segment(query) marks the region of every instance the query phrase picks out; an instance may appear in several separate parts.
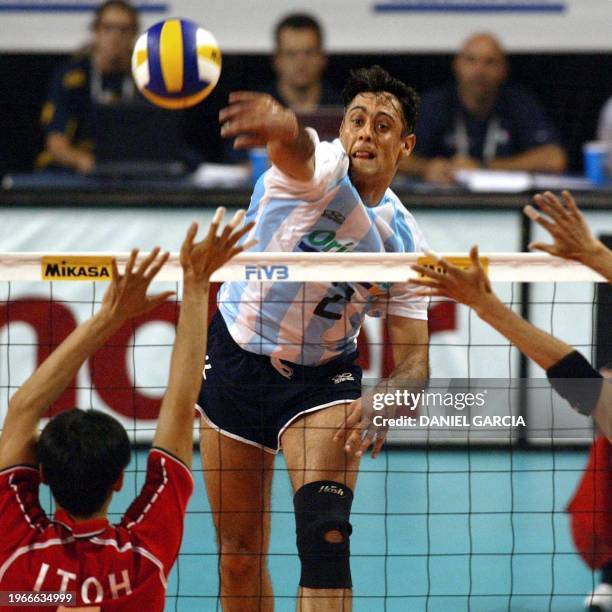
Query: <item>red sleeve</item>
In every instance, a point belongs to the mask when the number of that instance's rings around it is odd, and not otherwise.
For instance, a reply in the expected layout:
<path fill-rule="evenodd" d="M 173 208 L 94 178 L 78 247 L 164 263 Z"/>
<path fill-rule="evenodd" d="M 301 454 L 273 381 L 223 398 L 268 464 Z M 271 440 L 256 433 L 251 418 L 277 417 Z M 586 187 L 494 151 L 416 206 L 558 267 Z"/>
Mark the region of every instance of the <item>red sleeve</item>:
<path fill-rule="evenodd" d="M 162 449 L 153 448 L 148 457 L 146 481 L 139 495 L 131 505 L 123 518 L 121 525 L 130 531 L 136 543 L 149 551 L 163 563 L 166 575 L 168 575 L 178 554 L 182 539 L 184 518 L 188 502 L 194 488 L 193 476 L 185 464 Z"/>
<path fill-rule="evenodd" d="M 576 548 L 587 565 L 594 570 L 599 569 L 612 561 L 612 446 L 605 437 L 599 437 L 592 446 L 588 463 L 574 496 L 567 509 L 570 514 L 572 534 Z"/>
<path fill-rule="evenodd" d="M 48 524 L 48 520 L 39 502 L 39 491 L 40 479 L 38 470 L 34 467 L 24 466 L 14 466 L 0 472 L 0 515 L 2 519 L 2 528 L 0 532 L 0 555 L 3 560 L 13 553 L 15 549 L 31 538 L 40 534 Z"/>

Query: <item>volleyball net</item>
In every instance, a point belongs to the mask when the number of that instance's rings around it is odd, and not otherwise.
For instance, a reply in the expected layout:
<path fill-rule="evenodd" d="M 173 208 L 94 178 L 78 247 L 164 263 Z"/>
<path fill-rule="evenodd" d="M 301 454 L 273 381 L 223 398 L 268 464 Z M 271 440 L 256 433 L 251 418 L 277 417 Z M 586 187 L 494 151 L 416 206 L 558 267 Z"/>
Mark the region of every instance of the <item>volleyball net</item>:
<path fill-rule="evenodd" d="M 473 442 L 589 441 L 593 436 L 590 421 L 573 412 L 550 388 L 541 371 L 466 307 L 441 298 L 430 303 L 429 314 L 431 382 L 419 405 L 424 418 L 410 429 L 400 426 L 392 428 L 389 443 L 466 441 L 468 433 Z M 0 410 L 5 413 L 10 396 L 41 361 L 78 325 L 97 310 L 105 289 L 104 280 L 110 277 L 110 257 L 116 256 L 120 270 L 128 254 L 82 254 L 0 253 Z M 130 322 L 86 364 L 74 382 L 52 408 L 52 413 L 77 405 L 106 410 L 119 418 L 132 434 L 135 442 L 150 442 L 165 385 L 180 300 L 181 270 L 177 255 L 172 256 L 159 274 L 154 285 L 175 291 L 177 296 L 149 315 Z M 609 288 L 598 274 L 580 264 L 540 254 L 482 253 L 489 275 L 500 298 L 523 316 L 582 351 L 598 367 L 608 367 L 612 361 L 612 341 L 609 325 Z M 213 281 L 247 281 L 255 283 L 376 283 L 384 287 L 415 276 L 409 265 L 418 261 L 435 267 L 435 257 L 412 254 L 328 253 L 248 253 L 240 255 L 213 276 Z M 358 342 L 365 387 L 373 387 L 393 370 L 392 342 L 383 319 L 366 317 Z M 479 418 L 513 416 L 511 427 L 489 418 L 479 432 L 462 430 L 446 418 L 459 412 Z M 481 391 L 489 397 L 471 406 L 461 405 L 461 394 Z M 462 267 L 470 264 L 464 253 L 444 253 L 449 260 Z M 211 314 L 214 310 L 215 289 L 211 294 Z"/>
<path fill-rule="evenodd" d="M 382 457 L 362 461 L 353 513 L 352 560 L 355 610 L 431 611 L 442 610 L 572 610 L 596 584 L 596 573 L 581 562 L 572 542 L 565 508 L 584 470 L 586 447 L 596 439 L 591 420 L 576 413 L 551 390 L 543 372 L 467 308 L 447 300 L 437 299 L 429 303 L 430 381 L 426 391 L 437 398 L 451 396 L 452 402 L 420 402 L 414 414 L 431 419 L 392 427 Z M 108 275 L 109 254 L 60 254 L 22 253 L 0 255 L 0 409 L 3 420 L 10 396 L 41 361 L 78 325 L 98 309 L 107 284 L 91 281 Z M 151 441 L 166 380 L 181 298 L 181 269 L 174 254 L 154 282 L 151 291 L 174 290 L 177 296 L 148 315 L 127 323 L 86 365 L 52 409 L 51 414 L 76 406 L 106 410 L 121 421 L 140 447 Z M 609 288 L 596 273 L 578 264 L 538 254 L 482 253 L 495 291 L 505 303 L 543 329 L 569 342 L 599 368 L 611 367 L 612 355 Z M 239 256 L 214 275 L 213 281 L 246 280 L 255 283 L 309 282 L 326 283 L 400 283 L 414 274 L 409 267 L 420 255 L 256 253 Z M 197 489 L 188 510 L 184 542 L 167 592 L 169 610 L 220 610 L 215 537 L 197 460 L 194 465 Z M 269 559 L 277 610 L 292 610 L 300 570 L 295 549 L 291 495 L 282 458 L 278 458 L 272 497 L 272 537 Z M 375 386 L 392 371 L 392 345 L 384 320 L 368 317 L 357 340 L 365 386 Z M 127 486 L 111 507 L 111 518 L 117 518 L 142 484 L 146 462 L 137 452 L 128 470 Z M 482 418 L 482 426 L 471 427 L 441 418 L 459 414 Z M 456 402 L 485 393 L 483 403 L 458 406 Z M 443 253 L 461 265 L 466 253 Z M 491 417 L 522 417 L 522 421 L 485 421 Z M 589 516 L 599 517 L 610 511 L 595 506 Z M 120 271 L 128 255 L 117 253 Z M 54 510 L 49 496 L 44 509 Z"/>

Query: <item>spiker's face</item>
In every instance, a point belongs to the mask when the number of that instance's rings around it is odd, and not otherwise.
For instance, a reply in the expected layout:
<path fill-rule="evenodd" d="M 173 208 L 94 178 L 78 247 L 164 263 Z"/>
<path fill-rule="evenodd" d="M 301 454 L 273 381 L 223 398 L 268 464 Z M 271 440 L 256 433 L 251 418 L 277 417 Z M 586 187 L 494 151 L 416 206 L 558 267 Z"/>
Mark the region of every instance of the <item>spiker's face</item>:
<path fill-rule="evenodd" d="M 389 177 L 389 184 L 393 177 L 402 158 L 409 155 L 414 146 L 415 138 L 413 134 L 406 134 L 406 126 L 400 102 L 394 95 L 385 92 L 375 93 L 359 93 L 347 107 L 340 130 L 340 140 L 350 159 L 352 177 L 358 179 L 370 177 Z"/>

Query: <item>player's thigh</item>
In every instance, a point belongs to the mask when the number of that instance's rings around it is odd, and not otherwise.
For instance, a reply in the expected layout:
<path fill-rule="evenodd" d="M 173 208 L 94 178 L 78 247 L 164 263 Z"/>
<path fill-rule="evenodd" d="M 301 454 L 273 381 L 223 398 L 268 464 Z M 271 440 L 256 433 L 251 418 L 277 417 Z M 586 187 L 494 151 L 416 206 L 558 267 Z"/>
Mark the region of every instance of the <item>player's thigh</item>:
<path fill-rule="evenodd" d="M 202 418 L 200 433 L 200 445 L 204 478 L 215 525 L 221 543 L 233 544 L 238 547 L 254 547 L 259 550 L 266 549 L 269 542 L 271 489 L 274 464 L 274 455 L 254 446 L 233 439 L 214 430 Z"/>
<path fill-rule="evenodd" d="M 346 485 L 352 489 L 355 488 L 359 466 L 359 458 L 345 453 L 343 443 L 333 441 L 334 435 L 346 417 L 349 403 L 344 403 L 307 414 L 293 422 L 283 433 L 281 443 L 294 491 L 305 484 L 322 480 L 332 480 Z"/>

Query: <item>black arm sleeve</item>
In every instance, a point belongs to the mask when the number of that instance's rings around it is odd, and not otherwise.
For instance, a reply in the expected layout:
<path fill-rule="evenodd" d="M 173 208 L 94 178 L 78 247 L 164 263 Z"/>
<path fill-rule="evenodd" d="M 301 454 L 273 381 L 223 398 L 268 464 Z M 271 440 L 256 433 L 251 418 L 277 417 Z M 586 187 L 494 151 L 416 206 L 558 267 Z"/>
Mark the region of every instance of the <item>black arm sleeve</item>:
<path fill-rule="evenodd" d="M 569 402 L 572 407 L 583 415 L 590 416 L 596 405 L 600 396 L 603 382 L 603 376 L 590 365 L 583 355 L 577 351 L 573 351 L 549 368 L 546 373 L 551 385 L 559 395 Z"/>

